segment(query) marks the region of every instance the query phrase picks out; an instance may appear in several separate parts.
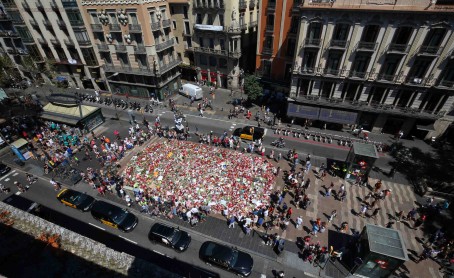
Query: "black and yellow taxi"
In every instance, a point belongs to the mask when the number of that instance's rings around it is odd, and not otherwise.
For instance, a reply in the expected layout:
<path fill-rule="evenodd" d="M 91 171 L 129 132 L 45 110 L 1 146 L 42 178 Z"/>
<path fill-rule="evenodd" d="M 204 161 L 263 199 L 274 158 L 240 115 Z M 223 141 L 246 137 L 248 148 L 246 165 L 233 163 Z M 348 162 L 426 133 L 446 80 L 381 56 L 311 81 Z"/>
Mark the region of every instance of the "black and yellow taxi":
<path fill-rule="evenodd" d="M 133 230 L 137 226 L 138 222 L 138 218 L 133 214 L 127 210 L 107 202 L 101 201 L 95 201 L 91 209 L 91 213 L 94 218 L 102 223 L 106 225 L 120 230 L 125 232 L 129 232 Z"/>
<path fill-rule="evenodd" d="M 58 193 L 57 198 L 60 202 L 69 207 L 75 208 L 84 211 L 88 211 L 92 206 L 95 201 L 96 200 L 92 197 L 88 195 L 74 190 L 68 189 L 64 189 Z"/>
<path fill-rule="evenodd" d="M 265 130 L 263 128 L 259 127 L 250 126 L 246 126 L 242 128 L 238 128 L 234 130 L 233 135 L 245 140 L 250 140 L 254 141 L 259 139 L 263 139 L 263 138 L 265 134 Z"/>

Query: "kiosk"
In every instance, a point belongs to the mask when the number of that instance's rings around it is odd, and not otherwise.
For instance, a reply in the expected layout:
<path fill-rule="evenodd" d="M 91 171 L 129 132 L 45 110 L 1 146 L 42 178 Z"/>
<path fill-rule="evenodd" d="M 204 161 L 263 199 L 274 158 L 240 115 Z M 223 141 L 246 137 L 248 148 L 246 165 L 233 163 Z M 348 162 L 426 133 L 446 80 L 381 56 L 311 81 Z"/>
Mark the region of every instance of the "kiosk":
<path fill-rule="evenodd" d="M 397 269 L 408 260 L 408 254 L 400 231 L 383 227 L 370 224 L 366 224 L 362 231 L 358 244 L 358 251 L 356 255 L 355 266 L 352 272 L 355 276 L 362 277 L 388 277 Z"/>
<path fill-rule="evenodd" d="M 349 181 L 353 181 L 359 178 L 363 181 L 368 177 L 371 170 L 375 162 L 378 157 L 378 153 L 374 144 L 371 144 L 354 142 L 347 157 L 346 163 L 347 165 L 347 170 L 344 178 Z"/>

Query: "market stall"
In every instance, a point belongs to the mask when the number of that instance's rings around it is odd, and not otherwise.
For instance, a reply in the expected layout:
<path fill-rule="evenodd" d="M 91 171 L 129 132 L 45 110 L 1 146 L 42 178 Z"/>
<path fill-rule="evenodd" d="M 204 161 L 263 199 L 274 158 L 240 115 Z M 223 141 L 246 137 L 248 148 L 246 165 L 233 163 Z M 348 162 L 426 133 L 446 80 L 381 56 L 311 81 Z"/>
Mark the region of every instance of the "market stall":
<path fill-rule="evenodd" d="M 101 110 L 101 108 L 92 106 L 83 105 L 71 106 L 71 107 L 55 104 L 57 103 L 49 103 L 43 107 L 43 111 L 41 115 L 41 119 L 49 120 L 54 122 L 61 123 L 85 129 L 86 131 L 90 131 L 102 124 L 105 120 Z"/>
<path fill-rule="evenodd" d="M 378 157 L 378 153 L 374 144 L 370 144 L 354 142 L 347 157 L 346 163 L 347 165 L 347 169 L 345 173 L 345 179 L 350 181 L 354 181 L 360 178 L 363 180 L 369 176 L 369 173 Z"/>

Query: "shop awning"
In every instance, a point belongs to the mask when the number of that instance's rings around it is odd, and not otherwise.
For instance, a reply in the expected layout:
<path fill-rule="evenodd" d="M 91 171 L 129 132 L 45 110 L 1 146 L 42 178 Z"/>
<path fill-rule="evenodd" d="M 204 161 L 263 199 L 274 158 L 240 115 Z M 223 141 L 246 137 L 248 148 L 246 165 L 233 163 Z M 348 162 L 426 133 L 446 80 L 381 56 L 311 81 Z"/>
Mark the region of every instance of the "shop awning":
<path fill-rule="evenodd" d="M 356 122 L 357 117 L 357 113 L 353 112 L 339 110 L 333 109 L 322 108 L 320 109 L 319 120 L 329 122 L 343 124 L 355 124 Z"/>
<path fill-rule="evenodd" d="M 299 105 L 292 103 L 288 103 L 287 115 L 290 116 L 308 119 L 314 119 L 314 120 L 318 119 L 319 115 L 320 108 L 311 106 Z"/>
<path fill-rule="evenodd" d="M 419 130 L 426 131 L 435 131 L 434 126 L 434 124 L 431 124 L 427 125 L 418 125 L 415 127 Z"/>
<path fill-rule="evenodd" d="M 101 109 L 102 108 L 90 106 L 85 105 L 81 105 L 82 117 L 81 117 L 79 108 L 78 106 L 74 107 L 68 107 L 60 106 L 50 103 L 43 107 L 43 113 L 41 114 L 41 118 L 57 122 L 71 125 L 75 125 L 81 120 Z"/>

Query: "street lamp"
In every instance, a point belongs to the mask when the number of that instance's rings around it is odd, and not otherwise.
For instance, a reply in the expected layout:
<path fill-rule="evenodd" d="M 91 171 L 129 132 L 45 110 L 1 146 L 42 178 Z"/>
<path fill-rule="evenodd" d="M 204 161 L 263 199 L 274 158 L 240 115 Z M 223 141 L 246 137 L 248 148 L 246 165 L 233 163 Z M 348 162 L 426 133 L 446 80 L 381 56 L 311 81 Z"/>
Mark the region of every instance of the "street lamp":
<path fill-rule="evenodd" d="M 109 90 L 111 94 L 112 97 L 113 95 L 113 93 L 110 87 L 110 85 L 108 81 L 108 79 L 112 78 L 111 77 L 117 76 L 120 74 L 117 72 L 114 73 L 106 77 L 106 83 Z"/>
<path fill-rule="evenodd" d="M 112 77 L 120 75 L 118 74 L 120 73 L 116 72 L 111 75 L 105 78 L 108 79 Z"/>

